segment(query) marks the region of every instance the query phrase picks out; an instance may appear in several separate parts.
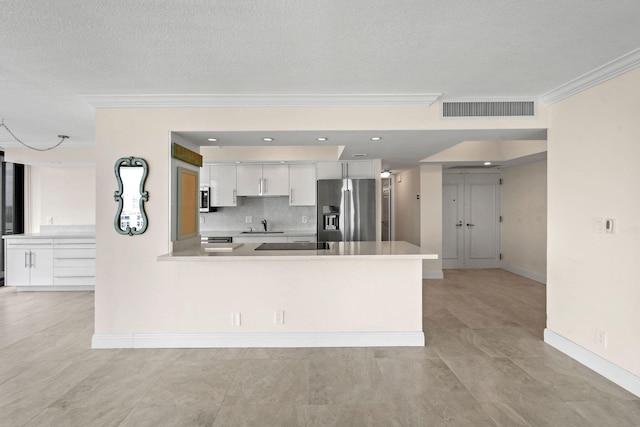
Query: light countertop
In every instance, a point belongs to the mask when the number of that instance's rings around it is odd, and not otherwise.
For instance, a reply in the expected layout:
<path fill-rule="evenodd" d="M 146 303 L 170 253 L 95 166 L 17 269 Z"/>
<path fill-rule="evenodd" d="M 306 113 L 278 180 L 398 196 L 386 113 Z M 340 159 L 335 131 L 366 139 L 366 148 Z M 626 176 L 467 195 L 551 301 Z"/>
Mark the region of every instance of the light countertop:
<path fill-rule="evenodd" d="M 255 250 L 259 243 L 227 244 L 206 244 L 198 245 L 182 250 L 159 256 L 158 261 L 229 261 L 306 260 L 337 260 L 350 259 L 359 260 L 370 259 L 374 260 L 395 259 L 437 259 L 439 255 L 429 253 L 421 248 L 404 241 L 398 241 L 386 242 L 330 242 L 330 250 Z M 205 251 L 207 247 L 213 247 L 220 250 L 213 252 Z M 230 245 L 236 246 L 229 251 Z"/>

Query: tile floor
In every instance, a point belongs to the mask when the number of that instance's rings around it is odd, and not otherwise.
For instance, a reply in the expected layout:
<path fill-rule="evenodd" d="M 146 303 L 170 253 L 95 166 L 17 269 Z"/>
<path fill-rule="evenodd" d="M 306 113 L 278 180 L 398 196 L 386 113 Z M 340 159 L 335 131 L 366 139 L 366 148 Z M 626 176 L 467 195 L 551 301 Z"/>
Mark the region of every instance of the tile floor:
<path fill-rule="evenodd" d="M 385 426 L 640 426 L 640 399 L 544 344 L 541 337 L 545 322 L 545 288 L 541 284 L 501 270 L 447 270 L 444 279 L 424 281 L 424 324 L 427 346 L 419 348 L 232 349 L 90 350 L 90 341 L 93 330 L 93 294 L 85 292 L 70 293 L 21 293 L 0 291 L 0 426 Z"/>

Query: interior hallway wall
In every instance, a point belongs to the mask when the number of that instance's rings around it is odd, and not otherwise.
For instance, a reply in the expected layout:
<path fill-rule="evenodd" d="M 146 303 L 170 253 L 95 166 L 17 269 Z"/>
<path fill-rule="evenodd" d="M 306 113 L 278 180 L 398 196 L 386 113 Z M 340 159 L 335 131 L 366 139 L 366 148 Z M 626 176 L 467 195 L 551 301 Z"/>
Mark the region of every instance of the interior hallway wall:
<path fill-rule="evenodd" d="M 640 285 L 640 265 L 638 258 L 640 251 L 640 199 L 638 195 L 640 147 L 640 67 L 552 105 L 552 119 L 549 132 L 548 155 L 548 262 L 547 284 L 548 329 L 555 333 L 635 375 L 640 377 Z M 616 222 L 613 234 L 600 232 L 596 226 L 598 218 L 613 218 Z M 605 345 L 598 344 L 598 330 L 607 334 Z M 640 392 L 640 378 L 636 378 L 637 392 Z"/>
<path fill-rule="evenodd" d="M 519 166 L 503 169 L 501 175 L 503 182 L 501 189 L 501 215 L 503 219 L 501 226 L 501 241 L 502 267 L 507 270 L 541 282 L 546 283 L 547 210 L 547 160 Z"/>

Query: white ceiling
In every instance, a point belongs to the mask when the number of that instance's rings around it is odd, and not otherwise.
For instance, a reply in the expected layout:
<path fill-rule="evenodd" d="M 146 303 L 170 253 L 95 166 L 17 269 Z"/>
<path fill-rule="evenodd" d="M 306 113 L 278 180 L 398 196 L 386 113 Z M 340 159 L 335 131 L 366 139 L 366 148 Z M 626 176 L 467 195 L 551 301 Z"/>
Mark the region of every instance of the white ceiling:
<path fill-rule="evenodd" d="M 636 0 L 591 1 L 579 0 L 540 0 L 532 1 L 496 0 L 430 0 L 426 1 L 368 0 L 337 1 L 173 0 L 138 1 L 124 0 L 2 0 L 0 18 L 0 116 L 19 138 L 34 145 L 54 145 L 59 134 L 70 135 L 65 147 L 94 145 L 94 112 L 84 96 L 101 95 L 150 94 L 385 94 L 442 93 L 444 97 L 537 97 L 575 78 L 636 49 L 640 38 L 640 2 Z M 413 148 L 400 153 L 387 146 L 380 156 L 400 165 L 425 157 L 424 145 L 431 145 L 431 154 L 443 140 L 423 131 L 421 135 L 406 131 Z M 0 147 L 11 148 L 17 144 L 0 128 Z M 446 139 L 483 139 L 482 131 L 471 135 L 446 135 Z M 524 139 L 538 139 L 540 135 L 529 135 L 524 131 Z M 519 139 L 511 133 L 504 138 Z"/>

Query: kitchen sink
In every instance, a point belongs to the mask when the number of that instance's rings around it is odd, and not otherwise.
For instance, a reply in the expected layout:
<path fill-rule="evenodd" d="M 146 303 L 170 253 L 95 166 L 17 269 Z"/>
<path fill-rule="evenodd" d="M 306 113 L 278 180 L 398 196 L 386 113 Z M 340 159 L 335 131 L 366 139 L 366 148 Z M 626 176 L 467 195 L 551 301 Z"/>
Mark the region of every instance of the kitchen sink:
<path fill-rule="evenodd" d="M 244 231 L 240 233 L 243 234 L 272 234 L 285 233 L 282 231 Z"/>

